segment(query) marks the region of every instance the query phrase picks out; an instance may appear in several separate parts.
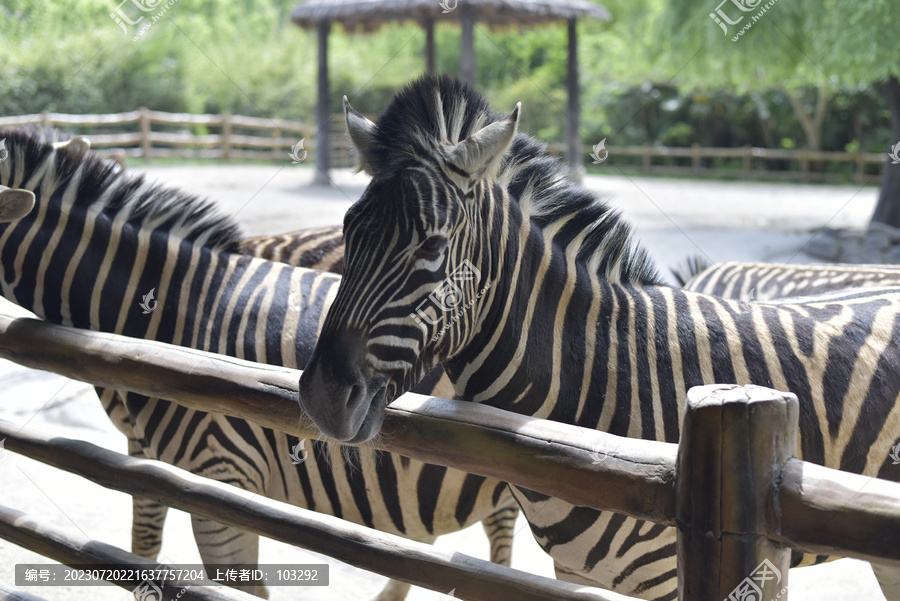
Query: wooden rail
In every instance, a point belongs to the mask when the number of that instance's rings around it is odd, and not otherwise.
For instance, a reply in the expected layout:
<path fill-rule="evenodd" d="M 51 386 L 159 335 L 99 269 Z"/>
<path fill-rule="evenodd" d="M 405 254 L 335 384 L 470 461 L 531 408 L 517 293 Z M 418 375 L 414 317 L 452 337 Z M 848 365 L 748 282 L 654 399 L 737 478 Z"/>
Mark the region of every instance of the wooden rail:
<path fill-rule="evenodd" d="M 794 181 L 832 181 L 845 180 L 851 171 L 854 182 L 878 183 L 887 157 L 886 153 L 849 152 L 772 149 L 747 146 L 734 148 L 704 147 L 695 145 L 690 147 L 637 146 L 607 146 L 608 155 L 601 165 L 612 166 L 634 166 L 644 173 L 662 175 L 731 177 L 745 179 L 782 179 Z M 825 167 L 831 164 L 849 167 L 847 174 L 829 173 Z M 561 144 L 549 144 L 549 150 L 555 154 L 563 154 L 566 148 Z M 583 155 L 588 166 L 592 166 L 590 155 L 593 150 L 591 146 L 584 146 Z M 789 163 L 790 168 L 772 169 L 771 165 L 776 162 Z M 737 166 L 715 164 L 723 161 L 741 163 Z M 640 159 L 639 162 L 624 159 Z"/>
<path fill-rule="evenodd" d="M 94 149 L 114 148 L 123 155 L 150 160 L 157 157 L 221 158 L 258 159 L 290 161 L 289 153 L 296 143 L 304 138 L 304 150 L 315 150 L 314 128 L 302 122 L 282 119 L 273 119 L 225 114 L 216 115 L 160 112 L 142 107 L 135 111 L 102 115 L 76 115 L 46 112 L 42 113 L 0 118 L 0 127 L 33 124 L 67 129 L 88 136 Z M 192 133 L 188 131 L 171 131 L 177 127 L 197 130 L 218 129 L 219 133 Z M 136 131 L 114 132 L 122 126 L 135 126 Z M 169 131 L 153 131 L 154 125 L 167 127 Z"/>
<path fill-rule="evenodd" d="M 579 505 L 617 512 L 667 525 L 676 525 L 676 445 L 621 437 L 568 425 L 504 412 L 487 406 L 405 394 L 387 409 L 381 448 L 423 461 L 503 480 Z M 0 356 L 30 367 L 49 370 L 107 388 L 131 390 L 152 397 L 172 398 L 184 406 L 238 417 L 304 438 L 311 434 L 297 403 L 299 371 L 253 363 L 219 355 L 154 342 L 48 324 L 38 320 L 0 315 Z M 766 538 L 812 554 L 836 554 L 900 566 L 900 484 L 826 468 L 791 458 L 778 471 L 777 495 L 765 497 L 779 506 L 767 508 Z"/>
<path fill-rule="evenodd" d="M 82 115 L 47 112 L 0 118 L 0 127 L 34 124 L 64 128 L 89 136 L 93 148 L 115 148 L 124 155 L 147 159 L 176 156 L 193 158 L 289 160 L 289 151 L 301 138 L 305 140 L 304 149 L 311 152 L 316 150 L 315 128 L 300 121 L 262 118 L 227 114 L 196 114 L 155 111 L 143 107 L 134 111 L 111 114 Z M 845 179 L 852 172 L 853 181 L 877 183 L 886 160 L 886 153 L 846 152 L 774 149 L 747 146 L 735 148 L 703 147 L 696 144 L 690 147 L 635 146 L 609 146 L 605 164 L 623 166 L 630 162 L 625 159 L 640 159 L 633 163 L 644 173 L 664 175 L 712 175 L 747 179 L 760 178 L 798 181 L 824 181 Z M 331 168 L 354 165 L 344 133 L 343 115 L 333 115 L 329 124 L 329 155 Z M 153 131 L 153 125 L 171 128 L 218 129 L 220 133 L 192 133 L 188 131 Z M 550 152 L 561 155 L 566 154 L 566 146 L 560 142 L 548 145 Z M 829 173 L 826 166 L 849 166 L 847 174 Z M 587 145 L 583 147 L 584 162 L 590 166 L 592 147 Z M 114 132 L 109 130 L 133 125 L 136 131 Z M 715 164 L 722 161 L 741 163 L 737 166 Z M 252 136 L 239 130 L 257 132 Z M 781 168 L 771 168 L 777 162 Z"/>
<path fill-rule="evenodd" d="M 474 601 L 611 601 L 610 597 L 597 590 L 530 574 L 457 553 L 444 552 L 428 545 L 353 524 L 332 516 L 320 514 L 245 491 L 230 485 L 209 480 L 164 463 L 128 457 L 86 442 L 38 434 L 0 419 L 0 439 L 5 438 L 7 449 L 86 478 L 107 488 L 154 499 L 166 505 L 336 558 L 352 565 L 420 586 L 447 591 L 456 588 L 456 598 Z"/>
<path fill-rule="evenodd" d="M 113 567 L 140 566 L 157 570 L 162 569 L 160 564 L 105 543 L 89 539 L 85 536 L 75 534 L 11 508 L 0 506 L 0 538 L 39 553 L 44 556 L 69 566 L 90 564 L 97 565 L 108 565 Z M 198 585 L 192 585 L 183 592 L 181 586 L 162 586 L 167 599 L 174 599 L 177 594 L 180 601 L 255 601 L 258 597 L 229 588 Z M 124 581 L 112 582 L 130 591 L 134 585 Z"/>

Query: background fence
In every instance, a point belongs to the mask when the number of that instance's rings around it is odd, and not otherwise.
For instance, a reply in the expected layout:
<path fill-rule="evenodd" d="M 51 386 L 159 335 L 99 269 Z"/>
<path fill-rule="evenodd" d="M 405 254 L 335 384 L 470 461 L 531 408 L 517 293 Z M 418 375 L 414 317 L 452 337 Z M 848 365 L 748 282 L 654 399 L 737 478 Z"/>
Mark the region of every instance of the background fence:
<path fill-rule="evenodd" d="M 689 392 L 680 445 L 624 438 L 468 403 L 405 395 L 387 409 L 380 448 L 417 459 L 507 481 L 585 507 L 613 511 L 677 528 L 679 598 L 694 601 L 721 601 L 749 582 L 760 589 L 760 598 L 786 598 L 790 548 L 814 554 L 856 557 L 900 567 L 900 484 L 825 468 L 793 458 L 797 445 L 798 404 L 795 396 L 757 387 L 698 387 Z M 456 589 L 455 598 L 479 601 L 606 600 L 603 592 L 544 579 L 454 553 L 449 555 L 417 543 L 373 533 L 365 528 L 266 499 L 248 500 L 248 493 L 157 463 L 126 458 L 86 443 L 37 435 L 2 421 L 0 438 L 6 438 L 8 448 L 130 494 L 151 495 L 164 503 L 328 555 L 390 577 L 437 590 Z M 106 388 L 131 390 L 150 397 L 170 398 L 193 409 L 223 413 L 301 437 L 315 434 L 302 426 L 296 399 L 299 371 L 204 353 L 204 361 L 196 363 L 197 350 L 0 315 L 0 356 L 33 368 L 46 369 Z M 0 536 L 43 552 L 49 547 L 24 530 L 18 513 L 0 510 Z M 757 581 L 753 575 L 763 566 L 778 570 L 777 581 L 770 571 Z M 65 552 L 49 549 L 59 561 L 70 562 Z"/>
<path fill-rule="evenodd" d="M 170 113 L 141 108 L 131 112 L 101 115 L 76 115 L 44 112 L 39 114 L 0 118 L 0 126 L 35 124 L 58 127 L 70 132 L 89 136 L 94 149 L 109 149 L 125 157 L 140 157 L 146 160 L 167 157 L 288 161 L 292 147 L 303 138 L 303 149 L 312 154 L 317 150 L 315 127 L 298 121 L 229 115 Z M 597 152 L 604 165 L 658 175 L 733 177 L 745 179 L 782 179 L 796 181 L 864 181 L 880 177 L 886 158 L 885 153 L 845 152 L 771 149 L 754 147 L 728 148 L 699 147 L 613 146 Z M 329 152 L 332 167 L 351 167 L 354 163 L 347 146 L 342 115 L 333 115 L 330 123 Z M 592 167 L 593 146 L 587 145 L 583 148 L 585 164 Z M 548 145 L 550 152 L 563 155 L 566 147 L 560 143 Z"/>

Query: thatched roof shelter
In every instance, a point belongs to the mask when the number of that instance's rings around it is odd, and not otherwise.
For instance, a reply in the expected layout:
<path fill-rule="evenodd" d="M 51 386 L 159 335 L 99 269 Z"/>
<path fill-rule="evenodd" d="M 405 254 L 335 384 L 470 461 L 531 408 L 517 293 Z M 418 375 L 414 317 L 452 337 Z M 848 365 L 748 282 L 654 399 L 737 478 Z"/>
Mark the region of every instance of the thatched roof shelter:
<path fill-rule="evenodd" d="M 316 29 L 318 33 L 318 89 L 316 183 L 328 183 L 328 143 L 328 107 L 329 93 L 327 63 L 327 41 L 332 23 L 340 23 L 347 30 L 374 31 L 388 21 L 416 21 L 426 30 L 426 72 L 434 72 L 434 23 L 441 21 L 460 21 L 462 26 L 461 76 L 474 83 L 475 71 L 475 59 L 473 39 L 474 23 L 479 22 L 491 27 L 527 26 L 566 21 L 569 35 L 568 48 L 568 155 L 570 170 L 575 174 L 581 167 L 581 143 L 579 131 L 580 105 L 578 94 L 577 34 L 576 22 L 581 16 L 609 20 L 611 15 L 603 6 L 586 0 L 306 0 L 296 5 L 291 16 L 293 22 L 304 29 Z"/>

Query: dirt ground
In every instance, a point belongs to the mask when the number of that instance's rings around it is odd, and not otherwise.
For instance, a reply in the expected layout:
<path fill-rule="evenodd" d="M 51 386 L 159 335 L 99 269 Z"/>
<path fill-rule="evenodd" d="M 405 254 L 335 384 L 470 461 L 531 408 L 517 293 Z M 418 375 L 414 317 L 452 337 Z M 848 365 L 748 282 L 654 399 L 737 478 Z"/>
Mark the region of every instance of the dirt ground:
<path fill-rule="evenodd" d="M 822 226 L 864 228 L 875 202 L 877 191 L 872 187 L 742 183 L 640 178 L 611 175 L 585 177 L 585 185 L 603 194 L 634 223 L 638 236 L 664 271 L 683 262 L 688 255 L 703 254 L 711 261 L 750 260 L 812 262 L 799 250 Z M 235 215 L 249 235 L 280 233 L 300 228 L 340 223 L 347 208 L 363 191 L 367 178 L 341 170 L 334 173 L 335 187 L 311 186 L 312 172 L 307 166 L 283 166 L 187 167 L 152 167 L 145 170 L 148 176 L 217 199 L 225 213 Z M 73 533 L 128 548 L 130 537 L 130 498 L 8 452 L 0 455 L 0 503 L 38 516 Z M 0 360 L 0 418 L 63 436 L 84 439 L 124 453 L 126 440 L 110 425 L 90 386 Z M 267 540 L 261 546 L 262 563 L 328 563 L 331 567 L 331 585 L 326 588 L 271 588 L 271 599 L 364 600 L 373 598 L 385 579 L 325 558 Z M 832 563 L 790 572 L 790 599 L 805 600 L 883 599 L 867 562 L 840 560 Z M 187 515 L 173 510 L 167 523 L 162 555 L 169 562 L 200 563 Z M 513 567 L 552 577 L 552 563 L 535 544 L 524 521 L 520 521 L 513 554 Z M 51 601 L 132 599 L 130 595 L 115 587 L 19 588 Z M 437 546 L 487 559 L 487 541 L 479 525 L 439 540 Z M 14 564 L 47 561 L 4 541 L 0 541 L 0 583 L 12 586 Z M 414 588 L 408 599 L 412 601 L 437 601 L 442 594 Z M 18 310 L 0 299 L 0 312 L 9 313 Z"/>

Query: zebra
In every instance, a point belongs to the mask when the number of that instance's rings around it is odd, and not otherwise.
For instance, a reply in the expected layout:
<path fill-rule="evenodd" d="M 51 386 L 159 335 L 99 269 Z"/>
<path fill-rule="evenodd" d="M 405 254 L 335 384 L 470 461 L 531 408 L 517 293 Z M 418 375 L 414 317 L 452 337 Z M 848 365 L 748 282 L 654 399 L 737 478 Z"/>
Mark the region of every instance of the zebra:
<path fill-rule="evenodd" d="M 303 229 L 275 236 L 259 236 L 245 238 L 241 243 L 241 251 L 246 254 L 269 260 L 288 263 L 295 266 L 332 272 L 338 274 L 342 274 L 344 251 L 342 236 L 342 227 L 338 225 Z"/>
<path fill-rule="evenodd" d="M 375 124 L 355 111 L 344 98 L 346 123 L 362 169 L 373 178 L 343 219 L 346 256 L 343 278 L 299 387 L 301 405 L 326 437 L 360 445 L 376 437 L 387 405 L 441 362 L 461 399 L 623 436 L 677 442 L 687 389 L 705 383 L 753 383 L 796 393 L 800 401 L 799 458 L 835 468 L 898 481 L 900 469 L 887 458 L 900 433 L 900 379 L 891 373 L 900 360 L 900 291 L 889 289 L 856 290 L 837 298 L 800 305 L 750 303 L 707 296 L 663 285 L 659 273 L 618 212 L 584 188 L 568 182 L 558 161 L 545 155 L 543 145 L 517 130 L 520 107 L 501 117 L 474 88 L 448 76 L 424 76 L 398 92 Z M 675 529 L 573 505 L 511 485 L 538 543 L 551 555 L 559 578 L 646 599 L 676 599 Z M 900 599 L 886 579 L 897 573 L 874 566 L 888 599 Z M 826 560 L 794 554 L 792 566 Z"/>
<path fill-rule="evenodd" d="M 821 264 L 787 265 L 751 262 L 728 262 L 707 267 L 698 264 L 699 269 L 676 273 L 676 277 L 685 289 L 709 295 L 730 298 L 755 299 L 761 301 L 801 296 L 816 296 L 827 292 L 862 287 L 900 286 L 900 266 L 894 265 Z"/>
<path fill-rule="evenodd" d="M 233 221 L 218 214 L 214 204 L 179 190 L 148 182 L 94 156 L 77 143 L 57 147 L 30 131 L 0 130 L 10 153 L 0 165 L 0 218 L 0 294 L 53 323 L 162 341 L 291 368 L 305 365 L 340 278 L 335 275 L 240 255 L 240 230 Z M 169 402 L 129 393 L 99 390 L 102 403 L 113 420 L 138 447 L 129 451 L 280 500 L 424 542 L 483 520 L 486 531 L 493 534 L 492 557 L 509 561 L 508 541 L 498 535 L 511 530 L 504 518 L 514 501 L 505 483 L 414 461 L 395 455 L 316 440 L 302 440 L 234 418 L 191 410 Z M 204 563 L 257 563 L 258 536 L 202 518 L 192 517 L 194 534 Z M 403 599 L 410 585 L 391 582 L 378 599 Z M 157 513 L 148 536 L 155 536 L 165 516 L 165 506 L 142 506 Z M 153 560 L 159 549 L 151 544 L 143 554 Z M 247 587 L 252 592 L 265 596 L 265 587 Z M 146 537 L 136 524 L 134 535 Z"/>

